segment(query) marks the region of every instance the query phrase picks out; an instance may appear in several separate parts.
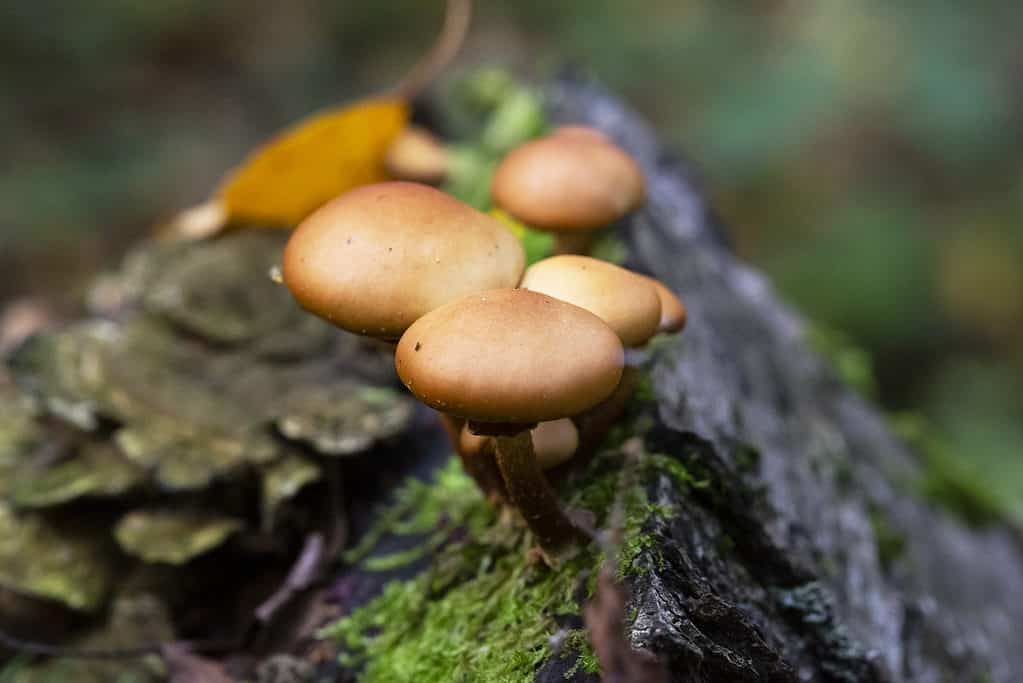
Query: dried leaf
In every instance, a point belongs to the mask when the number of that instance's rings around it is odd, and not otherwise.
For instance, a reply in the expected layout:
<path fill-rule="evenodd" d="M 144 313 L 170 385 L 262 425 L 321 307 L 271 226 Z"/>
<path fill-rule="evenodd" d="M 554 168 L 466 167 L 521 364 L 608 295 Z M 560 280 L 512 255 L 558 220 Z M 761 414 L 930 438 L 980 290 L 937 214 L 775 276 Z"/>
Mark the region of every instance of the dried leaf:
<path fill-rule="evenodd" d="M 382 163 L 388 147 L 405 125 L 409 114 L 407 103 L 396 99 L 370 99 L 316 115 L 279 135 L 257 150 L 226 179 L 218 194 L 229 223 L 252 222 L 293 227 L 314 210 L 336 196 L 352 188 L 387 179 Z"/>
<path fill-rule="evenodd" d="M 114 534 L 118 543 L 124 551 L 145 561 L 180 565 L 219 546 L 244 526 L 241 521 L 233 518 L 204 515 L 193 512 L 167 509 L 154 511 L 134 511 L 122 517 L 115 527 Z"/>

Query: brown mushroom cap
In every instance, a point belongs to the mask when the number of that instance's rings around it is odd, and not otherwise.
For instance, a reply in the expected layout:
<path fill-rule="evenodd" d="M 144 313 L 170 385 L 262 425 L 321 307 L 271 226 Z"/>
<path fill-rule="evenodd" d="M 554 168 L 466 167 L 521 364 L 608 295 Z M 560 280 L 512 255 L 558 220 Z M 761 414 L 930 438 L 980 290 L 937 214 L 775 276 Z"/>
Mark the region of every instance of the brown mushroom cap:
<path fill-rule="evenodd" d="M 661 316 L 661 304 L 656 290 L 644 279 L 637 274 L 602 260 L 576 255 L 561 255 L 542 260 L 527 268 L 520 287 L 552 296 L 584 308 L 600 317 L 618 334 L 623 344 L 628 347 L 641 346 L 657 332 Z"/>
<path fill-rule="evenodd" d="M 388 182 L 361 187 L 343 195 L 313 213 L 293 233 L 283 255 L 283 278 L 291 293 L 304 308 L 346 330 L 383 339 L 396 339 L 419 317 L 440 306 L 474 292 L 517 285 L 526 262 L 519 241 L 500 222 L 429 186 L 404 182 Z"/>
<path fill-rule="evenodd" d="M 587 140 L 596 142 L 613 143 L 610 137 L 601 130 L 594 127 L 578 124 L 559 126 L 553 131 L 552 136 L 572 136 Z"/>
<path fill-rule="evenodd" d="M 618 219 L 638 206 L 644 198 L 644 177 L 637 163 L 625 152 L 609 141 L 596 140 L 595 136 L 561 133 L 524 144 L 507 155 L 497 168 L 492 186 L 492 196 L 496 205 L 530 226 L 549 231 L 589 231 Z"/>
<path fill-rule="evenodd" d="M 387 150 L 384 162 L 388 174 L 395 179 L 414 181 L 432 184 L 440 183 L 447 174 L 448 156 L 443 146 L 431 132 L 417 126 L 409 126 L 402 131 Z"/>
<path fill-rule="evenodd" d="M 661 314 L 657 333 L 673 333 L 681 331 L 685 326 L 687 319 L 687 310 L 681 299 L 665 285 L 657 279 L 643 275 L 636 274 L 652 285 L 660 298 L 661 308 Z"/>
<path fill-rule="evenodd" d="M 413 324 L 400 339 L 394 359 L 401 380 L 422 401 L 435 409 L 478 422 L 528 424 L 579 414 L 608 397 L 618 384 L 624 363 L 624 353 L 618 337 L 605 323 L 588 311 L 556 299 L 522 289 L 501 289 L 471 295 L 427 313 Z"/>
<path fill-rule="evenodd" d="M 571 418 L 563 418 L 558 420 L 541 422 L 530 431 L 537 462 L 541 469 L 546 470 L 557 466 L 569 460 L 575 453 L 579 444 L 579 435 L 578 430 Z M 469 457 L 479 456 L 484 446 L 491 437 L 474 434 L 467 424 L 462 428 L 459 443 L 461 452 Z"/>

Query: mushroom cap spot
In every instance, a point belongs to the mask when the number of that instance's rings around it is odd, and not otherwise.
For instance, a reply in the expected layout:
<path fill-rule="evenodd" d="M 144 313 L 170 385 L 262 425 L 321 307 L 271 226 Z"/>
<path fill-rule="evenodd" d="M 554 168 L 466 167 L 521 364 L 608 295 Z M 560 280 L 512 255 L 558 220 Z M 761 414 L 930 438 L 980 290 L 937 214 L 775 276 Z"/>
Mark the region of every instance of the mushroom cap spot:
<path fill-rule="evenodd" d="M 447 174 L 448 162 L 448 155 L 440 141 L 426 129 L 416 126 L 408 126 L 400 133 L 387 150 L 384 162 L 388 174 L 395 179 L 421 182 L 431 184 L 440 183 Z"/>
<path fill-rule="evenodd" d="M 645 197 L 645 183 L 643 173 L 633 158 L 611 142 L 597 139 L 592 134 L 582 135 L 570 132 L 539 139 L 520 146 L 507 155 L 497 168 L 492 186 L 492 194 L 495 204 L 524 223 L 539 229 L 566 232 L 591 230 L 616 220 L 639 206 Z"/>
<path fill-rule="evenodd" d="M 350 332 L 385 339 L 396 339 L 418 318 L 435 308 L 474 292 L 517 285 L 525 265 L 525 255 L 517 238 L 498 221 L 430 186 L 405 182 L 387 182 L 354 189 L 317 210 L 296 229 L 284 250 L 283 280 L 300 306 Z"/>
<path fill-rule="evenodd" d="M 602 260 L 576 255 L 559 255 L 542 260 L 527 268 L 520 287 L 566 301 L 594 313 L 613 329 L 626 347 L 639 347 L 657 332 L 661 316 L 661 303 L 655 288 L 638 274 Z"/>
<path fill-rule="evenodd" d="M 624 363 L 624 351 L 616 334 L 596 316 L 583 309 L 551 297 L 520 289 L 500 289 L 468 296 L 432 311 L 415 322 L 400 339 L 395 355 L 396 368 L 402 381 L 421 401 L 438 410 L 477 422 L 520 424 L 530 424 L 579 414 L 608 397 L 618 385 Z"/>
<path fill-rule="evenodd" d="M 575 453 L 579 444 L 579 436 L 578 429 L 569 417 L 556 420 L 541 422 L 530 431 L 538 465 L 544 470 L 553 468 L 569 460 Z M 475 457 L 480 455 L 484 446 L 491 437 L 473 434 L 466 423 L 461 432 L 459 444 L 460 450 L 466 457 Z"/>
<path fill-rule="evenodd" d="M 660 281 L 654 278 L 637 274 L 652 285 L 660 298 L 661 308 L 661 315 L 657 333 L 674 333 L 679 332 L 685 327 L 687 320 L 687 310 L 681 299 L 671 290 Z"/>

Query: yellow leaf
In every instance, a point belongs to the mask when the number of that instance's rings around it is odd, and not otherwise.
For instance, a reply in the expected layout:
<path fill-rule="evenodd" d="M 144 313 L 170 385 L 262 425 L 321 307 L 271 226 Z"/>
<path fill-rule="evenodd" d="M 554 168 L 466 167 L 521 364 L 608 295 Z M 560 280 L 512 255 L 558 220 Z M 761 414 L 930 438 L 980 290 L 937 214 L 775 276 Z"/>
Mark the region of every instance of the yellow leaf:
<path fill-rule="evenodd" d="M 318 114 L 283 132 L 255 151 L 226 179 L 217 193 L 228 223 L 248 222 L 278 224 L 292 228 L 313 211 L 334 197 L 355 187 L 388 179 L 382 165 L 386 150 L 408 121 L 409 109 L 405 101 L 398 99 L 371 99 Z"/>

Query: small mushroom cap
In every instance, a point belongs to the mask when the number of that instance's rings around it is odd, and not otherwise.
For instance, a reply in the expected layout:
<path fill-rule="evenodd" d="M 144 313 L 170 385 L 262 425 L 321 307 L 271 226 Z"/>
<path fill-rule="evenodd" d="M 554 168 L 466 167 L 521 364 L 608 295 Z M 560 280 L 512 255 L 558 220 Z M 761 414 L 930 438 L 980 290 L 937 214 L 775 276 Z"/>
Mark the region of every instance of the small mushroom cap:
<path fill-rule="evenodd" d="M 579 432 L 573 421 L 567 417 L 557 420 L 541 422 L 530 431 L 538 465 L 544 470 L 553 468 L 569 460 L 576 452 L 579 442 Z M 468 457 L 478 456 L 487 442 L 491 437 L 473 434 L 467 423 L 460 433 L 460 451 Z"/>
<path fill-rule="evenodd" d="M 594 314 L 568 303 L 523 289 L 501 289 L 471 295 L 427 313 L 413 324 L 401 338 L 394 357 L 400 379 L 422 401 L 435 409 L 477 422 L 525 425 L 579 414 L 608 397 L 619 383 L 624 363 L 624 351 L 616 334 Z"/>
<path fill-rule="evenodd" d="M 539 261 L 527 268 L 520 287 L 548 295 L 579 306 L 597 315 L 617 333 L 625 347 L 639 347 L 657 332 L 661 316 L 661 302 L 654 287 L 637 274 L 602 260 L 576 255 L 560 255 Z"/>
<path fill-rule="evenodd" d="M 409 126 L 402 131 L 387 150 L 384 162 L 388 174 L 395 179 L 421 182 L 431 184 L 438 184 L 446 177 L 448 165 L 448 156 L 443 146 L 432 133 L 418 126 Z"/>
<path fill-rule="evenodd" d="M 657 333 L 673 333 L 681 331 L 687 322 L 687 310 L 681 299 L 665 285 L 655 278 L 637 274 L 637 275 L 651 284 L 659 296 L 661 305 L 661 315 Z"/>
<path fill-rule="evenodd" d="M 591 230 L 616 220 L 641 204 L 645 194 L 643 174 L 638 165 L 629 155 L 611 142 L 597 139 L 592 134 L 582 135 L 570 132 L 539 139 L 520 146 L 507 155 L 497 168 L 492 186 L 492 194 L 495 204 L 528 225 L 542 230 L 567 232 Z"/>
<path fill-rule="evenodd" d="M 500 222 L 429 186 L 405 182 L 389 182 L 360 187 L 335 199 L 311 215 L 293 233 L 283 255 L 283 280 L 302 307 L 348 331 L 384 339 L 397 339 L 419 316 L 473 292 L 517 285 L 525 265 L 525 256 L 519 241 Z"/>

